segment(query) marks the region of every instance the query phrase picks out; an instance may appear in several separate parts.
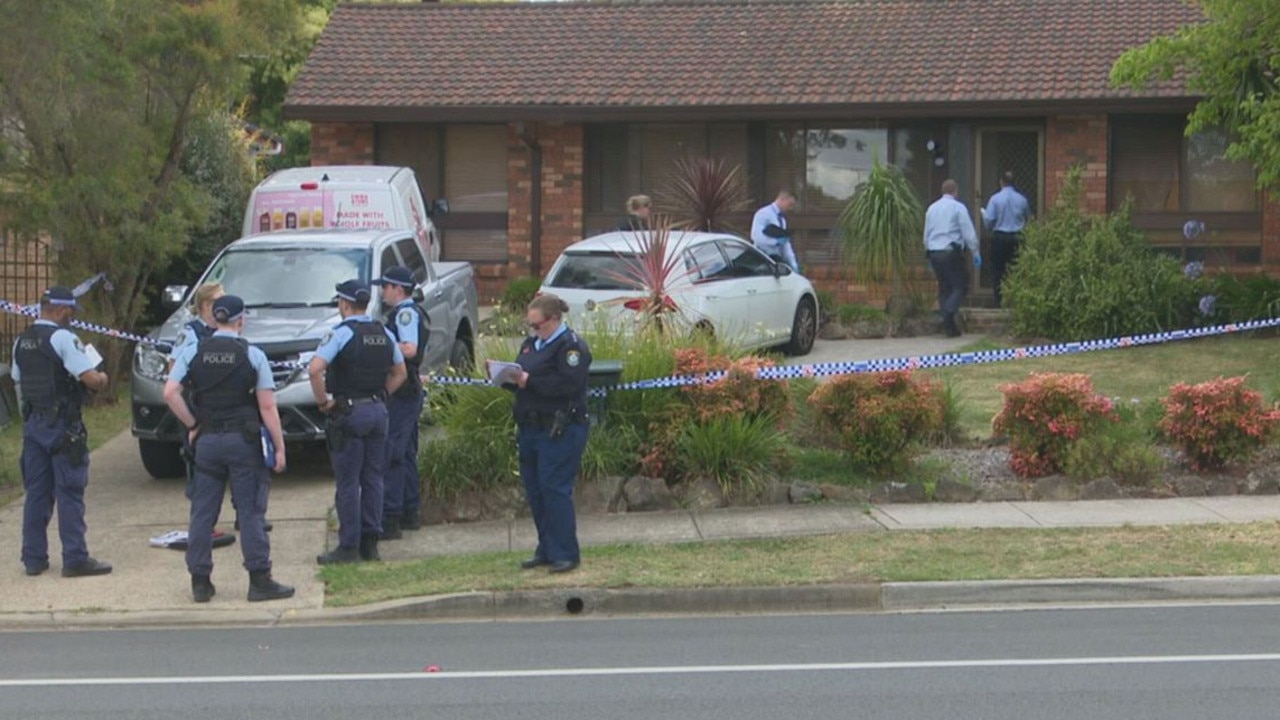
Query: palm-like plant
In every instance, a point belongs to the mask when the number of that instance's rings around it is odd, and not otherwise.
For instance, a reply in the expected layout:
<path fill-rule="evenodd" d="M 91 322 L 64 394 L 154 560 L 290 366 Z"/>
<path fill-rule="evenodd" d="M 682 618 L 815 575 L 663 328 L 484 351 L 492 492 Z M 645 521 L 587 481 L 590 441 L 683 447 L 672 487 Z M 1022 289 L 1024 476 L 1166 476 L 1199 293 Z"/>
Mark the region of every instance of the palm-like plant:
<path fill-rule="evenodd" d="M 882 165 L 876 162 L 866 182 L 860 185 L 838 220 L 839 231 L 844 242 L 845 258 L 871 279 L 878 281 L 890 280 L 892 294 L 896 297 L 902 295 L 907 268 L 920 258 L 924 211 L 914 189 L 900 169 L 891 165 Z"/>
<path fill-rule="evenodd" d="M 719 232 L 735 232 L 731 216 L 749 208 L 750 199 L 747 192 L 744 172 L 740 165 L 732 165 L 720 158 L 688 157 L 676 161 L 674 174 L 666 186 L 659 189 L 657 196 L 660 205 L 670 210 L 676 219 L 673 224 L 676 228 L 694 231 Z"/>
<path fill-rule="evenodd" d="M 636 312 L 645 324 L 652 324 L 660 329 L 666 325 L 665 319 L 681 312 L 670 293 L 671 287 L 688 273 L 677 253 L 669 252 L 673 229 L 671 222 L 666 216 L 656 215 L 652 219 L 652 230 L 630 232 L 625 239 L 626 250 L 618 254 L 623 261 L 621 271 L 609 274 L 611 279 L 643 292 L 638 297 L 620 298 L 609 302 L 619 304 Z"/>

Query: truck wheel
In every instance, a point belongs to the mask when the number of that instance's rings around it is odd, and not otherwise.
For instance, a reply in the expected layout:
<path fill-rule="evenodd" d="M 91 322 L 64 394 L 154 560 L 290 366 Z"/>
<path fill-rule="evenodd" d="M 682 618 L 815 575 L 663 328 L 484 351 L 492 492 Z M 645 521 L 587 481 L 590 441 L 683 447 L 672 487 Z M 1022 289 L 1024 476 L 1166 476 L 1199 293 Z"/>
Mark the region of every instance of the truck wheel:
<path fill-rule="evenodd" d="M 139 440 L 140 455 L 145 469 L 154 479 L 168 479 L 184 477 L 186 473 L 186 467 L 181 455 L 181 443 L 147 440 Z"/>
<path fill-rule="evenodd" d="M 449 365 L 458 372 L 464 374 L 470 373 L 473 369 L 474 363 L 471 349 L 463 339 L 456 339 L 452 347 L 450 355 Z"/>

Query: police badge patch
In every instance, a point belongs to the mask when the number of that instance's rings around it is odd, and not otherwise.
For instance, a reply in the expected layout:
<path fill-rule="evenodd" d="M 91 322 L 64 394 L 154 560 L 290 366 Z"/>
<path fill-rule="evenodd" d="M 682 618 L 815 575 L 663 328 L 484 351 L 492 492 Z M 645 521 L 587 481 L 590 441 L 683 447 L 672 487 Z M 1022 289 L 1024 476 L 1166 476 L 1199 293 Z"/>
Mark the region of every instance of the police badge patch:
<path fill-rule="evenodd" d="M 73 342 L 76 350 L 80 352 L 84 352 L 85 348 L 81 340 L 77 336 Z"/>
<path fill-rule="evenodd" d="M 333 337 L 333 332 L 328 332 L 322 339 L 320 345 L 326 345 L 332 341 Z"/>
<path fill-rule="evenodd" d="M 397 321 L 400 326 L 410 326 L 413 322 L 413 312 L 408 309 L 404 309 L 398 314 Z"/>
<path fill-rule="evenodd" d="M 580 364 L 581 356 L 579 352 L 580 351 L 572 350 L 566 354 L 566 364 L 571 367 L 576 367 Z"/>

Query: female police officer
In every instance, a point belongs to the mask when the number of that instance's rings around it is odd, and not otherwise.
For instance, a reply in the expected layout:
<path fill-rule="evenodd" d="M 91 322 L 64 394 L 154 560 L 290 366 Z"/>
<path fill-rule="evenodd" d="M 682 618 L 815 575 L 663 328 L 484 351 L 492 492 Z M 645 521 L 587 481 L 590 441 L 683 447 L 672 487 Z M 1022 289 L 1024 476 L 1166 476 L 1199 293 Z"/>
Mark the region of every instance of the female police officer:
<path fill-rule="evenodd" d="M 520 473 L 537 532 L 538 544 L 533 556 L 521 564 L 523 570 L 546 566 L 552 574 L 572 571 L 580 565 L 580 558 L 572 494 L 587 439 L 587 384 L 591 355 L 586 343 L 562 321 L 568 306 L 557 296 L 546 294 L 535 298 L 528 308 L 527 320 L 532 333 L 521 346 L 517 360 L 523 371 L 508 388 L 515 391 L 514 413 L 518 428 L 518 449 Z"/>

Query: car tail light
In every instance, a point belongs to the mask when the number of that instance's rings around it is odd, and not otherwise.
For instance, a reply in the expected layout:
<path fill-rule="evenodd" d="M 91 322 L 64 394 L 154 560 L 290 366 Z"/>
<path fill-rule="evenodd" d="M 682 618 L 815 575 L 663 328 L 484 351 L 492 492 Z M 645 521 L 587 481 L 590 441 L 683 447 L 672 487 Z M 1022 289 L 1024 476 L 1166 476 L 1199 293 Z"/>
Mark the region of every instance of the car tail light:
<path fill-rule="evenodd" d="M 320 188 L 318 182 L 311 181 L 313 182 L 304 182 L 300 186 L 302 190 L 316 190 Z"/>

